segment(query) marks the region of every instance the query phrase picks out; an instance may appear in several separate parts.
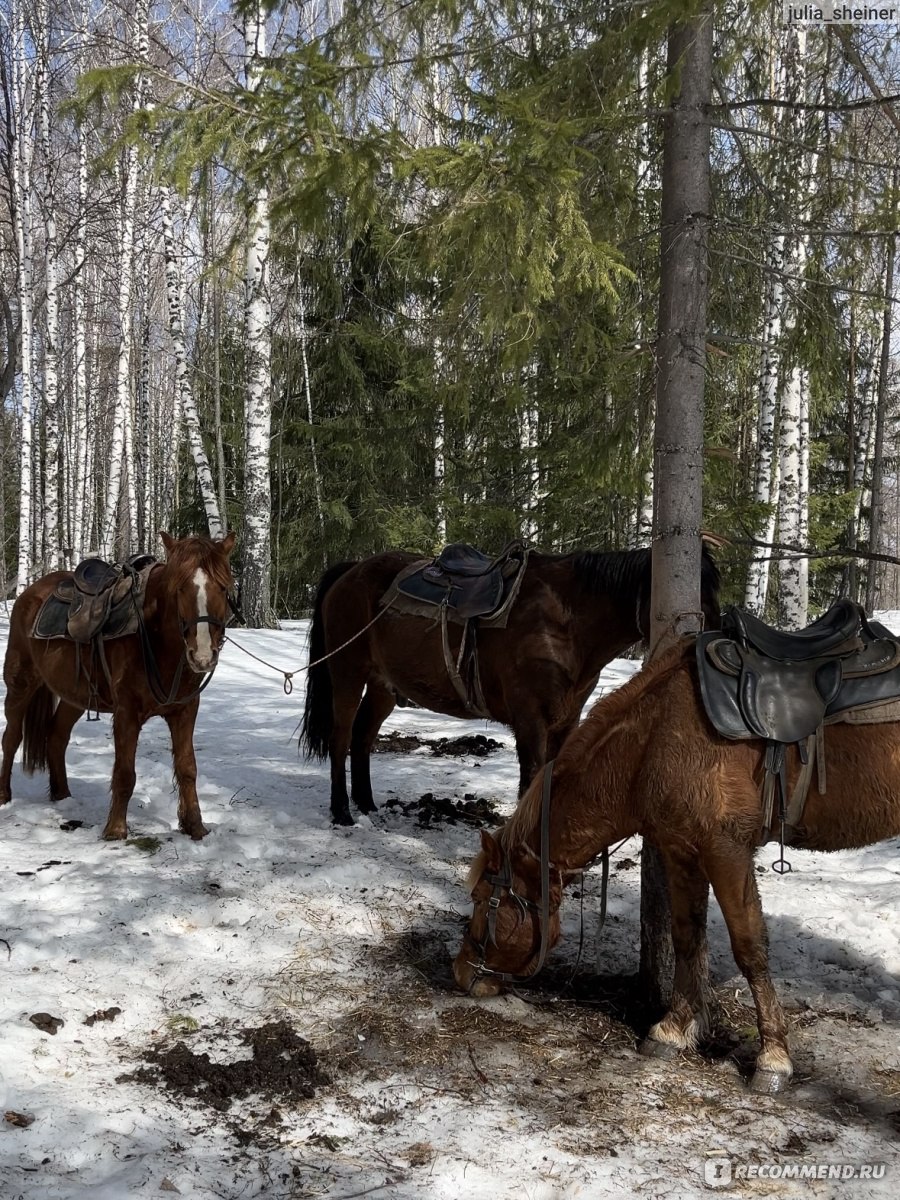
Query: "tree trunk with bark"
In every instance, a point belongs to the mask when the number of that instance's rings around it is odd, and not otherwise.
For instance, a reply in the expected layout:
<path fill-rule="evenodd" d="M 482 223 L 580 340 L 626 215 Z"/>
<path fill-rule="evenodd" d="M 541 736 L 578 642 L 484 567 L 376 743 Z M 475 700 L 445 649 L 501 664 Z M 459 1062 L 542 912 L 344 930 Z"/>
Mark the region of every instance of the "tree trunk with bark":
<path fill-rule="evenodd" d="M 700 596 L 704 402 L 708 276 L 708 233 L 710 200 L 709 113 L 712 85 L 713 20 L 710 8 L 703 9 L 691 22 L 671 27 L 668 40 L 668 72 L 679 76 L 680 84 L 665 120 L 663 152 L 659 320 L 657 343 L 657 406 L 654 442 L 654 492 L 650 656 L 663 652 L 680 636 L 701 629 Z M 669 928 L 668 892 L 658 852 L 645 842 L 642 858 L 641 975 L 652 1002 L 663 1005 L 671 994 L 674 959 Z"/>

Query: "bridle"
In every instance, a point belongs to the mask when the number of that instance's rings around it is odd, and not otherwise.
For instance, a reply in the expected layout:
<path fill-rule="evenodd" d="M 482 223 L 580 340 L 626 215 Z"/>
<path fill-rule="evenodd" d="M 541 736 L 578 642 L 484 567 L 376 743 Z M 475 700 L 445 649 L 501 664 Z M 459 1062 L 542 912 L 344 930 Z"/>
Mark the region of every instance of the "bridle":
<path fill-rule="evenodd" d="M 205 674 L 198 685 L 185 696 L 176 699 L 187 659 L 186 639 L 191 630 L 203 623 L 225 630 L 234 622 L 244 624 L 244 620 L 238 601 L 230 591 L 226 590 L 224 595 L 231 614 L 223 620 L 205 614 L 186 620 L 179 611 L 178 616 L 183 646 L 171 685 L 166 691 L 151 643 L 149 634 L 140 608 L 136 606 L 139 633 L 146 678 L 150 690 L 160 707 L 184 705 L 200 695 L 211 682 L 217 663 Z"/>
<path fill-rule="evenodd" d="M 505 849 L 500 870 L 496 873 L 485 873 L 482 877 L 492 888 L 492 893 L 487 902 L 488 908 L 486 935 L 480 942 L 468 935 L 479 956 L 479 961 L 469 963 L 475 973 L 475 980 L 486 977 L 505 983 L 520 983 L 531 979 L 539 973 L 543 966 L 549 949 L 549 935 L 550 917 L 558 911 L 559 905 L 551 907 L 550 890 L 549 823 L 553 759 L 545 765 L 542 784 L 540 848 L 541 897 L 540 904 L 519 894 L 513 889 L 512 867 L 509 851 Z M 523 918 L 529 910 L 538 912 L 540 927 L 540 948 L 535 966 L 523 975 L 493 969 L 486 965 L 486 956 L 489 943 L 497 947 L 496 934 L 497 919 L 504 892 L 518 904 Z M 563 872 L 554 866 L 559 875 L 560 889 L 563 882 Z"/>

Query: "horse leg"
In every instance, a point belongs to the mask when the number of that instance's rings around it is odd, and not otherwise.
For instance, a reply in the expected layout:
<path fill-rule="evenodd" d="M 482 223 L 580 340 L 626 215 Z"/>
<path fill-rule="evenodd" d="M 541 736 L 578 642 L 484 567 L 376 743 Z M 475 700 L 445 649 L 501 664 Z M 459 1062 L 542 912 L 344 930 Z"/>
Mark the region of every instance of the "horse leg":
<path fill-rule="evenodd" d="M 520 776 L 518 796 L 522 797 L 530 784 L 547 760 L 548 738 L 547 723 L 535 712 L 524 719 L 518 719 L 513 727 L 517 754 L 520 770 Z"/>
<path fill-rule="evenodd" d="M 709 1019 L 708 975 L 708 952 L 706 929 L 709 883 L 696 858 L 679 856 L 663 852 L 670 897 L 672 941 L 675 953 L 675 968 L 671 1006 L 665 1016 L 650 1029 L 640 1048 L 642 1054 L 659 1058 L 671 1058 L 684 1049 L 693 1049 L 708 1029 Z"/>
<path fill-rule="evenodd" d="M 346 761 L 350 748 L 352 729 L 366 683 L 365 674 L 355 672 L 351 675 L 334 681 L 333 694 L 333 720 L 329 746 L 331 790 L 331 818 L 333 824 L 349 826 L 354 824 L 350 811 L 346 775 Z"/>
<path fill-rule="evenodd" d="M 4 711 L 6 715 L 6 726 L 2 740 L 2 766 L 0 766 L 0 804 L 8 804 L 12 798 L 12 762 L 22 742 L 25 725 L 25 712 L 31 699 L 41 682 L 36 675 L 33 679 L 22 667 L 19 662 L 11 665 L 7 658 L 5 671 L 6 683 L 6 697 L 4 703 Z"/>
<path fill-rule="evenodd" d="M 370 756 L 378 731 L 395 707 L 396 699 L 394 693 L 382 684 L 370 680 L 352 726 L 350 750 L 350 766 L 351 792 L 354 803 L 361 812 L 368 813 L 376 811 L 372 789 L 370 771 Z"/>
<path fill-rule="evenodd" d="M 55 711 L 48 736 L 47 746 L 50 798 L 55 802 L 71 796 L 68 783 L 65 756 L 73 727 L 85 710 L 61 700 Z"/>
<path fill-rule="evenodd" d="M 726 854 L 718 854 L 704 864 L 727 925 L 735 961 L 749 983 L 756 1007 L 761 1046 L 750 1087 L 753 1092 L 776 1095 L 788 1085 L 794 1069 L 789 1052 L 785 1017 L 769 974 L 767 932 L 753 868 L 753 857 L 749 848 L 735 846 Z"/>
<path fill-rule="evenodd" d="M 203 825 L 196 788 L 197 769 L 193 743 L 193 735 L 199 703 L 199 698 L 165 715 L 170 732 L 172 743 L 174 770 L 179 792 L 178 811 L 179 829 L 194 840 L 201 840 L 208 831 Z"/>
<path fill-rule="evenodd" d="M 135 766 L 136 750 L 141 724 L 135 712 L 130 712 L 119 706 L 114 712 L 113 723 L 115 758 L 112 776 L 110 809 L 102 837 L 107 840 L 124 839 L 127 835 L 127 808 L 136 783 Z"/>

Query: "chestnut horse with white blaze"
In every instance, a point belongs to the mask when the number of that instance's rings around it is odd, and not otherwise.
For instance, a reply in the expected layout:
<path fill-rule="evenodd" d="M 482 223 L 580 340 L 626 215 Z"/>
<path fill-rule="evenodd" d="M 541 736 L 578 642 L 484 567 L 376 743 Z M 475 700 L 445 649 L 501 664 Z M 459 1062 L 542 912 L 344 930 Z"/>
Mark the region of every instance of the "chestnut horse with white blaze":
<path fill-rule="evenodd" d="M 219 542 L 205 537 L 174 538 L 162 532 L 167 562 L 154 565 L 148 578 L 138 631 L 103 642 L 104 670 L 99 671 L 92 647 L 61 638 L 43 639 L 30 636 L 39 610 L 60 582 L 73 578 L 70 572 L 53 572 L 27 587 L 13 605 L 4 669 L 6 727 L 3 735 L 0 774 L 0 806 L 11 801 L 11 773 L 15 753 L 22 742 L 24 771 L 48 770 L 51 801 L 71 796 L 64 755 L 75 723 L 89 709 L 112 713 L 115 756 L 111 786 L 111 804 L 103 835 L 107 840 L 127 837 L 127 807 L 135 786 L 135 755 L 140 729 L 151 716 L 161 715 L 170 729 L 178 793 L 179 828 L 197 841 L 205 835 L 197 794 L 193 735 L 203 677 L 215 670 L 231 609 L 232 575 L 229 560 L 236 538 L 232 532 Z"/>
<path fill-rule="evenodd" d="M 469 876 L 474 909 L 453 967 L 458 986 L 477 998 L 497 994 L 505 983 L 532 975 L 559 935 L 559 910 L 564 886 L 606 847 L 639 833 L 660 847 L 668 878 L 676 965 L 671 1008 L 652 1028 L 640 1049 L 661 1058 L 693 1045 L 708 1027 L 705 927 L 707 884 L 711 885 L 726 922 L 735 960 L 748 981 L 756 1007 L 761 1045 L 751 1086 L 757 1092 L 778 1093 L 793 1074 L 784 1015 L 769 974 L 767 933 L 756 881 L 754 858 L 763 823 L 761 790 L 766 742 L 726 740 L 713 729 L 700 700 L 694 644 L 690 639 L 650 664 L 619 690 L 600 700 L 580 727 L 567 740 L 551 769 L 548 824 L 542 820 L 542 777 L 537 777 L 496 839 L 485 832 Z M 826 731 L 827 787 L 823 795 L 813 780 L 803 813 L 790 838 L 790 846 L 826 852 L 863 846 L 900 834 L 900 722 L 873 725 L 833 724 Z M 791 790 L 800 768 L 795 748 L 789 751 L 788 780 Z M 548 867 L 541 867 L 541 826 L 545 828 Z"/>

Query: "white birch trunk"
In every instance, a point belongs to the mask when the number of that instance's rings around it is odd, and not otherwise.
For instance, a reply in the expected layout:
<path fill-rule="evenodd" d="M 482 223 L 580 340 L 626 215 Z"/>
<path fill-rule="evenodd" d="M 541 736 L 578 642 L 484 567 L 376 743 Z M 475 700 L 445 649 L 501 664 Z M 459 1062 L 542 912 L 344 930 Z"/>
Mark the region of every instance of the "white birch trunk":
<path fill-rule="evenodd" d="M 32 360 L 33 338 L 33 285 L 31 183 L 33 147 L 29 126 L 28 66 L 25 42 L 23 13 L 20 0 L 13 0 L 11 8 L 13 85 L 15 108 L 15 144 L 12 155 L 13 183 L 15 194 L 14 219 L 18 261 L 18 296 L 20 315 L 21 384 L 20 389 L 20 495 L 17 576 L 17 593 L 21 593 L 29 583 L 33 566 L 33 434 L 34 400 Z"/>
<path fill-rule="evenodd" d="M 769 267 L 772 272 L 767 296 L 759 381 L 759 413 L 757 433 L 757 454 L 754 502 L 768 506 L 768 515 L 755 532 L 760 541 L 772 543 L 775 524 L 774 493 L 780 473 L 775 453 L 775 433 L 778 409 L 780 347 L 784 302 L 782 271 L 784 263 L 784 238 L 780 236 L 774 239 L 771 250 Z M 768 587 L 771 550 L 764 546 L 754 550 L 749 566 L 744 601 L 746 608 L 760 615 L 765 609 Z"/>
<path fill-rule="evenodd" d="M 793 546 L 799 543 L 802 501 L 801 474 L 801 439 L 803 399 L 802 375 L 800 369 L 796 367 L 791 370 L 786 383 L 782 400 L 779 439 L 781 474 L 781 490 L 779 506 L 778 541 Z M 805 624 L 805 612 L 803 608 L 800 568 L 801 557 L 783 551 L 779 569 L 779 621 L 785 628 L 796 629 Z"/>
<path fill-rule="evenodd" d="M 322 489 L 315 436 L 312 431 L 314 427 L 314 416 L 307 351 L 307 334 L 306 311 L 302 284 L 298 284 L 297 290 L 300 325 L 300 344 L 307 414 L 310 430 L 310 441 L 317 519 L 320 536 L 324 537 L 324 513 Z"/>
<path fill-rule="evenodd" d="M 170 334 L 173 348 L 176 390 L 179 394 L 180 408 L 185 423 L 207 521 L 210 537 L 221 538 L 224 533 L 217 495 L 200 428 L 199 416 L 190 381 L 182 316 L 181 286 L 172 216 L 171 191 L 167 186 L 160 189 L 162 216 L 165 270 Z"/>
<path fill-rule="evenodd" d="M 131 376 L 132 325 L 132 290 L 134 259 L 134 234 L 138 185 L 138 158 L 136 145 L 129 145 L 124 158 L 124 190 L 120 229 L 118 296 L 119 338 L 113 425 L 110 449 L 108 480 L 101 532 L 101 554 L 108 559 L 114 558 L 119 509 L 124 481 L 126 486 L 128 531 L 129 549 L 137 549 L 137 503 L 134 476 Z M 135 53 L 138 62 L 146 61 L 149 38 L 149 0 L 138 0 L 135 11 L 134 25 Z M 135 85 L 133 108 L 136 112 L 143 104 L 143 89 L 139 77 Z"/>
<path fill-rule="evenodd" d="M 249 624 L 258 627 L 273 627 L 275 623 L 270 601 L 271 565 L 271 493 L 270 470 L 271 414 L 271 314 L 268 271 L 270 232 L 268 191 L 262 187 L 254 198 L 247 234 L 245 281 L 245 320 L 247 353 L 246 432 L 244 488 L 245 505 L 243 546 L 242 607 Z M 261 68 L 266 56 L 265 15 L 259 4 L 247 14 L 245 24 L 246 83 L 249 91 L 254 92 L 259 88 Z"/>
<path fill-rule="evenodd" d="M 43 504 L 44 570 L 48 572 L 58 569 L 60 558 L 59 508 L 59 438 L 58 367 L 59 327 L 59 270 L 54 188 L 53 183 L 55 167 L 52 151 L 49 85 L 49 62 L 51 53 L 48 0 L 40 0 L 37 12 L 37 22 L 41 44 L 36 51 L 36 87 L 38 98 L 41 155 L 44 174 L 43 214 L 44 224 L 45 291 L 43 345 L 44 500 Z"/>

